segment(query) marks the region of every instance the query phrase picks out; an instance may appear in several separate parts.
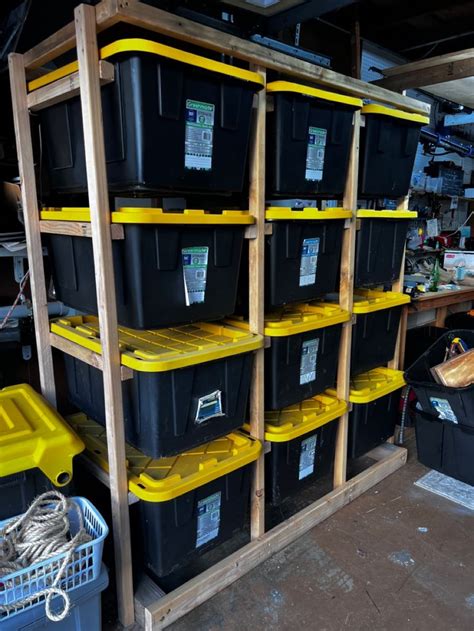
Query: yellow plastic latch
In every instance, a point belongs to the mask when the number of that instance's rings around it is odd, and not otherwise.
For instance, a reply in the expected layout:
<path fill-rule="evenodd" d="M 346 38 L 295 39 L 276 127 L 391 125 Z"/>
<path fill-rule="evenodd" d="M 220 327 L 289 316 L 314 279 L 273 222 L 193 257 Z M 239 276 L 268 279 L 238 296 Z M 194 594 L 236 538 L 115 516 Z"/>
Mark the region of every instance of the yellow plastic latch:
<path fill-rule="evenodd" d="M 223 210 L 219 212 L 211 212 L 199 209 L 186 209 L 182 211 L 165 211 L 159 208 L 125 207 L 111 213 L 111 222 L 121 224 L 171 224 L 194 225 L 247 225 L 255 223 L 255 218 L 248 211 L 234 210 Z M 40 212 L 41 220 L 90 222 L 90 208 L 70 208 L 45 208 Z"/>
<path fill-rule="evenodd" d="M 122 365 L 143 372 L 162 372 L 206 362 L 256 350 L 263 346 L 263 337 L 239 330 L 228 325 L 207 322 L 178 326 L 171 328 L 142 331 L 122 327 L 118 328 Z M 73 316 L 51 321 L 51 331 L 56 334 L 96 353 L 102 354 L 98 320 L 95 316 Z"/>
<path fill-rule="evenodd" d="M 357 211 L 357 218 L 363 218 L 386 219 L 416 219 L 418 215 L 417 211 L 403 210 L 379 210 L 365 209 L 361 209 Z"/>
<path fill-rule="evenodd" d="M 265 411 L 265 440 L 272 442 L 287 442 L 310 432 L 342 416 L 348 409 L 347 403 L 325 393 L 278 411 Z M 247 424 L 244 429 L 250 430 Z"/>
<path fill-rule="evenodd" d="M 349 312 L 340 308 L 337 304 L 313 302 L 309 304 L 303 304 L 299 303 L 288 305 L 265 315 L 264 334 L 270 337 L 283 337 L 293 335 L 342 323 L 347 321 L 351 318 Z M 249 331 L 249 322 L 242 317 L 237 315 L 232 315 L 225 320 L 228 324 L 245 331 Z"/>
<path fill-rule="evenodd" d="M 169 46 L 141 38 L 128 38 L 116 41 L 100 49 L 99 53 L 100 59 L 107 59 L 121 53 L 140 52 L 153 54 L 196 67 L 256 84 L 260 90 L 265 84 L 263 77 L 258 73 L 227 64 Z M 78 71 L 78 62 L 75 61 L 29 82 L 28 87 L 29 91 L 37 89 Z"/>
<path fill-rule="evenodd" d="M 249 464 L 259 458 L 262 448 L 261 443 L 239 432 L 233 432 L 228 435 L 175 456 L 159 459 L 153 459 L 127 444 L 126 449 L 127 467 L 129 491 L 144 501 L 153 502 L 163 502 L 171 500 Z M 85 442 L 88 457 L 105 471 L 109 471 L 107 452 L 106 429 L 83 414 L 77 414 L 68 418 L 68 421 Z"/>
<path fill-rule="evenodd" d="M 63 486 L 70 482 L 73 472 L 72 463 L 73 457 L 82 452 L 85 446 L 81 439 L 71 430 L 59 414 L 30 386 L 25 383 L 0 389 L 0 478 L 35 468 L 39 468 L 50 481 L 57 486 Z"/>
<path fill-rule="evenodd" d="M 356 404 L 364 404 L 369 403 L 393 392 L 405 386 L 406 384 L 403 371 L 395 370 L 384 367 L 380 367 L 351 378 L 350 387 L 349 401 Z M 328 394 L 335 395 L 335 390 L 328 390 Z"/>
<path fill-rule="evenodd" d="M 284 92 L 290 92 L 297 93 L 302 95 L 351 106 L 357 109 L 361 108 L 363 104 L 361 99 L 324 90 L 286 81 L 275 81 L 267 84 L 267 92 L 271 93 Z"/>
<path fill-rule="evenodd" d="M 409 303 L 411 299 L 408 295 L 403 293 L 370 289 L 358 289 L 354 289 L 354 294 L 353 313 L 358 314 L 365 314 L 391 308 Z"/>
<path fill-rule="evenodd" d="M 293 209 L 289 207 L 284 207 L 275 206 L 271 207 L 268 207 L 265 212 L 265 218 L 267 221 L 290 220 L 308 220 L 312 221 L 317 220 L 321 221 L 330 220 L 344 220 L 352 217 L 352 211 L 342 208 L 329 208 L 324 210 L 308 207 L 300 209 Z"/>
<path fill-rule="evenodd" d="M 374 104 L 369 104 L 362 107 L 361 113 L 365 115 L 382 115 L 419 123 L 423 125 L 429 124 L 430 120 L 428 116 L 407 112 L 397 109 Z"/>

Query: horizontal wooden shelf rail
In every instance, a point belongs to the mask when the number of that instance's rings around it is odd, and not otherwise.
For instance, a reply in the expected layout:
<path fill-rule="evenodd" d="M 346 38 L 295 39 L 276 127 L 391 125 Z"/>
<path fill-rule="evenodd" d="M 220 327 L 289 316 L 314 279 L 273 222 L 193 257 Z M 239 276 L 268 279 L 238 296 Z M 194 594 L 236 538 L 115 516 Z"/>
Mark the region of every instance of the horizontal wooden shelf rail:
<path fill-rule="evenodd" d="M 53 220 L 40 220 L 40 233 L 70 236 L 85 237 L 92 238 L 91 224 L 88 222 L 84 222 Z M 124 232 L 122 224 L 110 224 L 111 238 L 114 240 L 124 240 Z"/>
<path fill-rule="evenodd" d="M 32 111 L 38 111 L 69 99 L 79 95 L 79 72 L 75 72 L 70 75 L 57 80 L 28 94 L 27 99 L 28 108 Z M 114 81 L 114 65 L 102 59 L 99 63 L 99 73 L 101 86 Z"/>
<path fill-rule="evenodd" d="M 58 335 L 54 333 L 50 333 L 50 342 L 51 346 L 69 355 L 78 359 L 99 370 L 103 371 L 103 356 L 96 353 Z M 120 366 L 121 378 L 122 381 L 128 380 L 133 378 L 133 370 L 125 366 Z"/>

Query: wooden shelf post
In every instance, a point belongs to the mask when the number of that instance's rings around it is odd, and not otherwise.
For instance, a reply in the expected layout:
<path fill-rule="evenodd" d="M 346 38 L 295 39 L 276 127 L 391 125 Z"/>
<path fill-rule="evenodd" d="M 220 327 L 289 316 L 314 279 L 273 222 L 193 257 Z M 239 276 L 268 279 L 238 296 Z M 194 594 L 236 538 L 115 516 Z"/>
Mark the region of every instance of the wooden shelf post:
<path fill-rule="evenodd" d="M 250 187 L 249 206 L 250 212 L 256 219 L 256 237 L 249 240 L 249 326 L 252 333 L 264 334 L 264 265 L 265 243 L 265 141 L 266 119 L 266 91 L 262 88 L 255 98 L 253 139 L 251 147 L 250 164 Z M 264 349 L 260 348 L 255 354 L 250 399 L 250 434 L 264 443 Z M 259 538 L 265 531 L 265 479 L 264 455 L 263 453 L 254 465 L 251 500 L 251 539 Z M 266 70 L 257 66 L 252 69 L 266 77 Z"/>
<path fill-rule="evenodd" d="M 124 626 L 130 626 L 134 621 L 133 587 L 130 528 L 128 504 L 128 484 L 126 464 L 121 372 L 115 287 L 105 151 L 102 118 L 101 95 L 95 7 L 82 4 L 75 9 L 75 17 L 80 89 L 85 147 L 87 175 L 99 322 L 103 362 L 103 375 L 110 482 L 119 619 Z"/>
<path fill-rule="evenodd" d="M 28 255 L 28 259 L 38 361 L 41 391 L 44 397 L 54 406 L 56 405 L 56 394 L 52 351 L 49 341 L 49 319 L 41 237 L 32 141 L 29 112 L 27 102 L 27 89 L 24 60 L 22 55 L 12 53 L 9 57 L 9 68 L 14 122 L 20 179 L 22 204 Z"/>
<path fill-rule="evenodd" d="M 352 211 L 353 215 L 344 231 L 342 245 L 339 301 L 341 308 L 345 309 L 352 314 L 353 302 L 355 250 L 356 244 L 356 222 L 359 152 L 360 128 L 361 113 L 357 111 L 354 115 L 353 124 L 353 133 L 350 156 L 343 201 L 344 208 Z M 351 353 L 352 331 L 352 317 L 343 327 L 340 344 L 337 383 L 337 397 L 345 401 L 349 401 Z M 346 483 L 348 425 L 349 411 L 339 418 L 334 467 L 334 488 Z"/>

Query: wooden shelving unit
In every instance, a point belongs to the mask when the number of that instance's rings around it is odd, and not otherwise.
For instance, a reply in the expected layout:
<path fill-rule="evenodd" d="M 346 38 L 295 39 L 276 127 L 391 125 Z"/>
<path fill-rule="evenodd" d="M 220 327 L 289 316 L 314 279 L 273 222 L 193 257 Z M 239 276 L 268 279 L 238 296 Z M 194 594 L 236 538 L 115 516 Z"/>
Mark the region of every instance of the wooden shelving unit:
<path fill-rule="evenodd" d="M 387 443 L 371 452 L 375 465 L 347 481 L 346 468 L 348 413 L 340 418 L 334 472 L 334 490 L 281 524 L 265 533 L 265 484 L 263 455 L 255 465 L 251 498 L 251 542 L 171 593 L 164 595 L 148 578 L 133 586 L 121 381 L 132 376 L 120 364 L 112 251 L 112 239 L 124 238 L 119 226 L 111 226 L 110 219 L 100 93 L 101 84 L 113 81 L 113 66 L 98 59 L 97 33 L 121 21 L 234 57 L 247 62 L 264 77 L 268 71 L 276 71 L 295 79 L 326 86 L 336 91 L 389 104 L 411 112 L 427 113 L 430 106 L 410 98 L 296 59 L 163 11 L 135 0 L 103 0 L 95 6 L 81 5 L 75 9 L 75 20 L 23 55 L 10 55 L 10 75 L 28 251 L 42 393 L 54 405 L 56 401 L 52 347 L 77 356 L 103 371 L 110 473 L 106 481 L 110 489 L 112 507 L 119 616 L 124 627 L 137 622 L 147 629 L 162 629 L 218 592 L 403 465 L 406 460 L 406 450 Z M 37 196 L 29 113 L 79 94 L 82 105 L 91 224 L 40 221 Z M 96 273 L 99 319 L 103 352 L 101 356 L 64 341 L 49 332 L 46 287 L 41 245 L 41 234 L 50 232 L 92 238 Z M 249 209 L 256 219 L 256 228 L 249 232 L 250 330 L 263 335 L 264 318 L 265 154 L 266 93 L 263 89 L 256 98 L 251 156 Z M 343 239 L 340 286 L 340 306 L 352 311 L 353 280 L 355 251 L 360 113 L 354 116 L 352 148 L 344 198 L 344 207 L 353 211 L 353 218 L 346 221 Z M 28 95 L 26 75 L 74 47 L 78 48 L 79 72 Z M 251 394 L 251 432 L 253 437 L 264 440 L 264 352 L 262 348 L 256 354 Z M 337 390 L 338 397 L 346 401 L 348 397 L 352 321 L 344 325 L 340 350 Z M 401 325 L 398 346 L 404 329 Z M 395 356 L 392 367 L 399 365 Z M 401 200 L 400 209 L 407 201 Z"/>

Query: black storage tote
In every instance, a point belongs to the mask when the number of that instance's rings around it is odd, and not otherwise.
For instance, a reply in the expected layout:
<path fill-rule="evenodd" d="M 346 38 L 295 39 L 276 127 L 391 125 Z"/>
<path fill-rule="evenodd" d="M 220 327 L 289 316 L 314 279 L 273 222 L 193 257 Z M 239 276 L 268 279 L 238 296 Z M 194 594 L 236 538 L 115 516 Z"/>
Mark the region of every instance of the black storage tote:
<path fill-rule="evenodd" d="M 418 459 L 424 465 L 470 485 L 474 485 L 474 427 L 461 424 L 448 419 L 443 419 L 435 415 L 426 413 L 414 408 L 413 411 L 415 422 Z"/>
<path fill-rule="evenodd" d="M 348 410 L 346 403 L 326 394 L 321 394 L 297 404 L 278 411 L 265 411 L 265 440 L 271 442 L 271 450 L 265 457 L 265 464 L 267 479 L 266 496 L 273 505 L 278 505 L 285 499 L 294 495 L 310 483 L 330 473 L 334 463 L 337 428 L 336 420 Z"/>
<path fill-rule="evenodd" d="M 456 329 L 448 332 L 441 337 L 406 370 L 405 375 L 406 381 L 414 390 L 423 411 L 443 419 L 474 428 L 474 384 L 469 386 L 456 388 L 442 385 L 435 382 L 430 369 L 444 361 L 446 350 L 450 345 L 452 340 L 457 337 L 462 338 L 469 348 L 474 348 L 474 330 Z"/>
<path fill-rule="evenodd" d="M 354 112 L 362 107 L 362 103 L 360 99 L 285 81 L 277 81 L 267 84 L 267 92 L 273 96 L 274 102 L 273 110 L 268 113 L 267 132 L 267 195 L 304 195 L 308 196 L 323 195 L 334 197 L 341 197 L 344 191 L 352 137 Z"/>
<path fill-rule="evenodd" d="M 250 495 L 251 465 L 261 455 L 261 443 L 240 432 L 234 432 L 171 458 L 151 459 L 129 445 L 125 445 L 128 469 L 129 491 L 141 500 L 131 508 L 138 521 L 138 529 L 132 539 L 132 546 L 141 558 L 145 567 L 158 577 L 167 575 L 186 564 L 198 555 L 208 551 L 230 538 L 233 534 L 246 526 Z M 67 419 L 85 441 L 88 455 L 103 470 L 108 471 L 106 430 L 82 414 L 77 414 Z"/>
<path fill-rule="evenodd" d="M 257 73 L 148 40 L 135 38 L 119 40 L 100 49 L 100 58 L 114 64 L 114 81 L 102 87 L 102 105 L 109 191 L 147 193 L 164 190 L 215 192 L 241 191 L 244 186 L 254 93 L 263 88 L 263 78 Z M 76 97 L 44 109 L 39 113 L 49 186 L 52 192 L 87 193 L 87 183 L 80 98 Z M 31 92 L 77 70 L 77 64 L 73 63 L 28 83 Z"/>
<path fill-rule="evenodd" d="M 72 480 L 73 466 L 73 458 L 84 450 L 84 443 L 69 427 L 56 411 L 37 393 L 26 383 L 0 389 L 0 521 L 24 513 L 36 496 L 55 487 L 64 487 Z"/>
<path fill-rule="evenodd" d="M 182 212 L 164 212 L 160 209 L 138 208 L 122 208 L 110 214 L 112 223 L 122 225 L 124 238 L 113 240 L 113 253 L 118 320 L 121 325 L 137 329 L 154 328 L 203 320 L 219 319 L 234 312 L 245 227 L 255 221 L 246 211 L 225 211 L 218 213 L 209 213 L 202 210 L 189 210 Z M 79 236 L 50 234 L 47 238 L 57 298 L 67 305 L 87 314 L 97 314 L 97 303 L 92 239 Z M 90 221 L 89 209 L 44 209 L 41 214 L 43 220 Z"/>
<path fill-rule="evenodd" d="M 201 323 L 192 325 L 148 331 L 139 331 L 118 327 L 122 365 L 133 370 L 133 377 L 122 382 L 126 441 L 149 456 L 155 458 L 171 456 L 223 435 L 243 425 L 245 419 L 253 362 L 253 351 L 262 346 L 263 338 L 222 324 Z M 105 424 L 105 409 L 102 371 L 66 353 L 64 357 L 70 399 L 79 409 L 101 423 Z M 90 316 L 75 316 L 52 321 L 51 332 L 99 354 L 102 350 L 97 318 Z"/>
<path fill-rule="evenodd" d="M 411 299 L 408 295 L 396 292 L 362 289 L 355 289 L 354 294 L 353 312 L 356 316 L 356 322 L 353 328 L 352 335 L 351 364 L 351 375 L 356 375 L 386 364 L 393 359 L 395 352 L 398 332 L 403 305 L 409 303 Z"/>
<path fill-rule="evenodd" d="M 390 284 L 399 279 L 410 220 L 416 219 L 417 213 L 413 211 L 401 210 L 397 211 L 357 210 L 358 226 L 356 240 L 355 274 L 354 281 L 356 287 L 367 287 Z"/>
<path fill-rule="evenodd" d="M 424 126 L 429 124 L 429 117 L 379 105 L 370 104 L 362 107 L 362 113 L 365 117 L 365 126 L 361 127 L 361 159 L 359 173 L 359 186 L 358 193 L 360 197 L 385 197 L 394 198 L 406 196 L 408 192 L 421 129 Z"/>
<path fill-rule="evenodd" d="M 272 233 L 266 236 L 265 293 L 265 302 L 267 310 L 279 307 L 288 303 L 310 301 L 337 290 L 339 286 L 339 270 L 344 223 L 352 215 L 351 211 L 339 208 L 330 208 L 324 211 L 312 208 L 304 208 L 300 210 L 275 206 L 267 209 L 266 220 L 271 222 Z"/>
<path fill-rule="evenodd" d="M 280 409 L 314 396 L 333 386 L 336 380 L 342 324 L 350 319 L 349 313 L 337 305 L 312 303 L 308 304 L 294 305 L 266 314 L 264 333 L 270 340 L 270 345 L 265 351 L 265 409 L 270 410 Z M 248 323 L 242 319 L 235 317 L 227 319 L 230 324 L 248 330 Z"/>
<path fill-rule="evenodd" d="M 352 404 L 352 410 L 349 415 L 348 448 L 348 458 L 358 458 L 393 436 L 399 416 L 399 405 L 401 389 L 405 384 L 402 371 L 381 367 L 351 378 L 349 400 Z M 331 390 L 329 394 L 335 394 Z"/>

